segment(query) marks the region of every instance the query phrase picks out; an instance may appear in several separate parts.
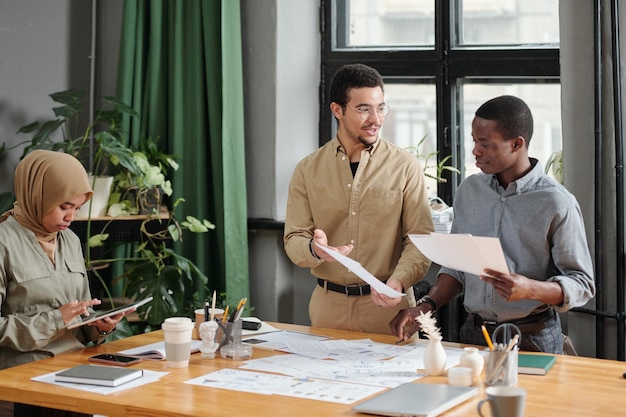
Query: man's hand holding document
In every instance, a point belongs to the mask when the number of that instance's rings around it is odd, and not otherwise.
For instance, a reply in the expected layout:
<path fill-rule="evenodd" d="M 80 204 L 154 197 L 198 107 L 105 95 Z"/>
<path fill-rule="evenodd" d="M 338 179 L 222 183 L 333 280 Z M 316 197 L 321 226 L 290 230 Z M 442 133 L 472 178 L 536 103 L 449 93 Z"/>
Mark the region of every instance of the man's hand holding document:
<path fill-rule="evenodd" d="M 509 272 L 500 242 L 497 237 L 485 237 L 466 234 L 433 233 L 428 235 L 409 235 L 410 239 L 421 252 L 433 262 L 451 269 L 477 275 L 485 275 L 484 269 L 489 269 L 508 274 Z"/>
<path fill-rule="evenodd" d="M 370 273 L 358 262 L 332 249 L 330 249 L 325 246 L 315 243 L 319 247 L 351 271 L 368 284 L 375 290 L 380 293 L 392 298 L 402 297 L 406 294 L 399 292 L 388 286 Z"/>

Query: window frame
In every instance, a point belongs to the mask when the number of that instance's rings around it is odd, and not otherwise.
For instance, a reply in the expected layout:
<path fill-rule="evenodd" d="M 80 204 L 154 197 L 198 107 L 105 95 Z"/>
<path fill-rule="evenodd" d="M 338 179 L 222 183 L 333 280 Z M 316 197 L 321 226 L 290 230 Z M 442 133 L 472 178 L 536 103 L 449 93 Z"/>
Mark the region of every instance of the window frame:
<path fill-rule="evenodd" d="M 459 87 L 464 82 L 479 81 L 485 83 L 511 82 L 518 83 L 560 83 L 560 55 L 558 47 L 535 47 L 521 48 L 494 46 L 490 48 L 458 46 L 455 19 L 459 0 L 435 0 L 435 48 L 414 48 L 400 47 L 396 49 L 382 48 L 335 49 L 336 39 L 333 9 L 341 10 L 348 0 L 320 0 L 321 44 L 321 67 L 319 145 L 323 145 L 333 136 L 336 129 L 335 121 L 329 109 L 328 94 L 330 80 L 337 69 L 346 64 L 359 62 L 376 68 L 386 80 L 401 79 L 405 80 L 426 78 L 434 80 L 436 91 L 437 137 L 438 161 L 452 154 L 451 164 L 462 170 L 463 154 L 460 105 L 462 99 Z M 448 171 L 444 175 L 448 182 L 438 185 L 437 195 L 448 204 L 453 204 L 454 194 L 463 176 Z"/>

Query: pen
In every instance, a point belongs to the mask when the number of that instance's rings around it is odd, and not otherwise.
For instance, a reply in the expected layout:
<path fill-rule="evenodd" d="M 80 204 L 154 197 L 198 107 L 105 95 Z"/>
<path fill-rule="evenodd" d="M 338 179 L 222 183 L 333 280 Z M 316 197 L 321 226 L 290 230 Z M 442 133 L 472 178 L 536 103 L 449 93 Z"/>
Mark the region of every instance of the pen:
<path fill-rule="evenodd" d="M 209 320 L 209 306 L 208 302 L 205 302 L 204 311 L 204 320 L 205 322 Z"/>
<path fill-rule="evenodd" d="M 485 339 L 490 350 L 493 350 L 494 348 L 493 344 L 485 326 L 483 325 L 481 325 L 482 332 Z"/>

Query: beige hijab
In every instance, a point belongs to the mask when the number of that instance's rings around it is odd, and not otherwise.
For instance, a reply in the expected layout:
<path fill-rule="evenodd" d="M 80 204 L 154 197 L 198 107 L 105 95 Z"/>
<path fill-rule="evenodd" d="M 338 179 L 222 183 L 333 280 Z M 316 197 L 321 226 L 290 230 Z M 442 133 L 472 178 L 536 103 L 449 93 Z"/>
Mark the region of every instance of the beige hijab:
<path fill-rule="evenodd" d="M 43 150 L 35 150 L 28 154 L 18 163 L 14 176 L 14 185 L 16 201 L 12 209 L 2 214 L 0 222 L 12 215 L 19 224 L 34 232 L 36 237 L 50 258 L 54 261 L 54 249 L 57 233 L 50 233 L 43 227 L 42 222 L 44 216 L 61 204 L 83 194 L 87 196 L 86 201 L 92 198 L 93 193 L 89 183 L 87 174 L 81 163 L 73 156 L 65 153 Z"/>

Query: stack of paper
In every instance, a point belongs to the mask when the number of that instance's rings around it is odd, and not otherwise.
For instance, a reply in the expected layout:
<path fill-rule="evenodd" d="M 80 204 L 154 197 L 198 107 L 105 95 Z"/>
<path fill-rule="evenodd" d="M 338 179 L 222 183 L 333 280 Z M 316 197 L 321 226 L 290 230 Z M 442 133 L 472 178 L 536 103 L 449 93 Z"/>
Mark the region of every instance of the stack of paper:
<path fill-rule="evenodd" d="M 432 219 L 435 230 L 435 232 L 444 233 L 450 233 L 453 219 L 453 213 L 452 208 L 450 208 L 440 211 L 432 210 Z"/>

